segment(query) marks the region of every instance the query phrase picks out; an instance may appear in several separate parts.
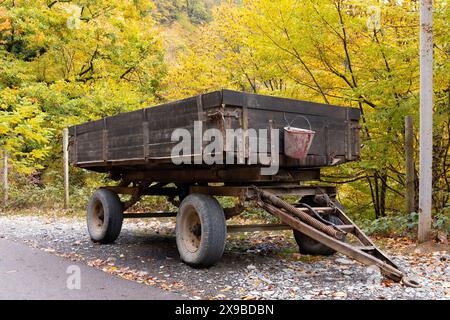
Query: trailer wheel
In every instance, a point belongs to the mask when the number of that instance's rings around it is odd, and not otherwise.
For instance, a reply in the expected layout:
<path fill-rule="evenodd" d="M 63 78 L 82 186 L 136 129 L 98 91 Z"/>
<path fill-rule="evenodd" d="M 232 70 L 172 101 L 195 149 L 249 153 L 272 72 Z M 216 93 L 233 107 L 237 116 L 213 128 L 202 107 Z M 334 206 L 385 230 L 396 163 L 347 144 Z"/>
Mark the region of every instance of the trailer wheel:
<path fill-rule="evenodd" d="M 226 227 L 225 216 L 222 208 L 218 201 L 212 196 L 201 194 L 191 194 L 184 198 L 179 208 L 176 220 L 176 241 L 178 250 L 182 261 L 194 267 L 208 267 L 214 265 L 221 257 L 224 251 L 226 236 Z"/>
<path fill-rule="evenodd" d="M 300 232 L 296 230 L 293 230 L 294 237 L 296 241 L 299 248 L 299 252 L 303 254 L 318 255 L 328 256 L 333 255 L 336 251 L 319 242 Z M 327 220 L 337 225 L 342 225 L 343 223 L 339 218 L 331 214 L 326 220 Z M 301 199 L 301 202 L 305 203 L 313 207 L 318 205 L 309 197 L 305 197 Z M 342 205 L 336 200 L 333 200 L 334 204 L 341 209 L 343 209 Z"/>
<path fill-rule="evenodd" d="M 117 194 L 110 190 L 106 189 L 99 189 L 92 195 L 87 208 L 87 222 L 88 230 L 91 240 L 94 242 L 105 244 L 114 242 L 120 234 L 123 220 L 123 206 Z"/>

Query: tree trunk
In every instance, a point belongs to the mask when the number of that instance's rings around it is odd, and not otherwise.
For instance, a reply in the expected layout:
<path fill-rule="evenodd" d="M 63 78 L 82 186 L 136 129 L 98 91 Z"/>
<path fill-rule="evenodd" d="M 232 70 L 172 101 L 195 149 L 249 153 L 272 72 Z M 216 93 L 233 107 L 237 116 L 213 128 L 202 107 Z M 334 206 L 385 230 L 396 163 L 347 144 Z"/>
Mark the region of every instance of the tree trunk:
<path fill-rule="evenodd" d="M 388 178 L 387 173 L 387 169 L 384 169 L 384 171 L 380 178 L 381 182 L 380 198 L 380 202 L 379 206 L 380 210 L 380 216 L 382 216 L 382 217 L 386 215 L 386 202 L 387 184 L 387 180 Z"/>

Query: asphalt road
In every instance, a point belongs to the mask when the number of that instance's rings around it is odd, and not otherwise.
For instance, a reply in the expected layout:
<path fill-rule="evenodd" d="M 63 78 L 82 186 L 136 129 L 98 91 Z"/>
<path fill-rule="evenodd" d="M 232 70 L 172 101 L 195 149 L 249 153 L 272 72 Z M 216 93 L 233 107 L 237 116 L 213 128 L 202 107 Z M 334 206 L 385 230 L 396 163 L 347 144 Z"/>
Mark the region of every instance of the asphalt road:
<path fill-rule="evenodd" d="M 4 239 L 0 239 L 0 299 L 78 299 L 153 299 L 157 300 L 174 299 L 182 298 L 175 294 L 169 293 L 161 289 L 130 281 L 113 276 L 101 271 L 31 247 Z"/>

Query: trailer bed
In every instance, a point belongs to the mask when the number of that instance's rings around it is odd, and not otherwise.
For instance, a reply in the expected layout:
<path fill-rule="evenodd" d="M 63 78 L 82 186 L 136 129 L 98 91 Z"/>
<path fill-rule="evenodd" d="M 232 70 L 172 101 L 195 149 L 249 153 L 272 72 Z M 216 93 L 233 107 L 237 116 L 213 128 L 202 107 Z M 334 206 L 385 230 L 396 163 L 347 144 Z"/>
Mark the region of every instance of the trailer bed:
<path fill-rule="evenodd" d="M 173 102 L 107 117 L 78 125 L 69 128 L 70 142 L 70 160 L 72 165 L 94 171 L 115 173 L 124 172 L 184 170 L 188 169 L 199 170 L 198 175 L 203 176 L 201 169 L 206 169 L 210 172 L 217 171 L 218 180 L 222 180 L 220 170 L 238 170 L 251 172 L 251 168 L 244 164 L 206 166 L 202 164 L 177 166 L 172 161 L 171 150 L 178 142 L 170 140 L 174 129 L 183 128 L 194 134 L 194 121 L 202 121 L 202 130 L 213 128 L 218 129 L 225 135 L 227 129 L 280 129 L 279 144 L 281 175 L 297 170 L 314 171 L 304 169 L 315 169 L 359 159 L 359 125 L 360 113 L 359 109 L 240 92 L 228 90 L 221 90 Z M 301 160 L 286 157 L 283 152 L 283 128 L 287 126 L 287 122 L 294 121 L 293 126 L 297 127 L 308 128 L 308 124 L 299 115 L 307 117 L 312 128 L 316 133 L 307 157 Z M 236 156 L 242 151 L 235 146 L 225 151 Z M 247 162 L 251 151 L 246 143 L 244 150 L 244 156 Z M 252 168 L 267 165 L 258 161 Z M 270 151 L 270 137 L 267 137 L 268 150 Z M 152 181 L 159 181 L 157 177 Z M 191 156 L 195 155 L 194 149 Z"/>

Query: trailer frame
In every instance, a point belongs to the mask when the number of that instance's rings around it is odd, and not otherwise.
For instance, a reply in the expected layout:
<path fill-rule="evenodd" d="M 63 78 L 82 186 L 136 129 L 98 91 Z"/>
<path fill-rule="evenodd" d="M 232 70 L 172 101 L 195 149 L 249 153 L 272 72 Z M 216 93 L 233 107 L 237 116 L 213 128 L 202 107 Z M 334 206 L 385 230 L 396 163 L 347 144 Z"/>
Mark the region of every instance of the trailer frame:
<path fill-rule="evenodd" d="M 273 184 L 247 185 L 228 184 L 217 185 L 199 184 L 185 186 L 185 196 L 189 194 L 202 194 L 212 196 L 221 196 L 236 197 L 240 200 L 235 207 L 223 209 L 227 220 L 239 214 L 247 207 L 244 203 L 251 201 L 279 219 L 281 223 L 272 224 L 228 225 L 227 232 L 246 232 L 288 230 L 292 229 L 303 233 L 317 241 L 343 254 L 364 264 L 377 266 L 385 276 L 397 282 L 401 282 L 408 286 L 415 287 L 419 286 L 418 282 L 406 276 L 405 272 L 382 251 L 374 243 L 345 213 L 342 209 L 328 201 L 326 206 L 313 208 L 318 214 L 331 213 L 342 221 L 344 225 L 334 226 L 320 226 L 320 221 L 316 221 L 307 208 L 292 205 L 280 198 L 284 196 L 294 196 L 303 197 L 307 196 L 320 197 L 327 199 L 335 198 L 337 194 L 336 187 L 328 185 L 298 185 L 294 183 L 271 183 Z M 164 184 L 157 183 L 153 185 L 148 185 L 144 188 L 137 186 L 108 186 L 104 188 L 119 194 L 128 194 L 132 196 L 134 203 L 124 203 L 124 210 L 128 209 L 142 197 L 150 195 L 155 196 L 179 197 L 182 193 L 181 188 L 168 186 Z M 144 213 L 124 212 L 123 218 L 149 218 L 176 217 L 178 212 L 148 212 Z M 346 243 L 343 239 L 343 235 L 352 234 L 359 242 L 359 246 Z"/>
<path fill-rule="evenodd" d="M 157 106 L 120 114 L 75 126 L 69 128 L 69 150 L 72 165 L 92 171 L 109 173 L 111 179 L 120 182 L 114 186 L 104 186 L 94 193 L 88 205 L 88 229 L 93 242 L 112 243 L 119 235 L 124 218 L 143 218 L 176 217 L 176 240 L 181 259 L 188 264 L 197 267 L 214 265 L 223 254 L 227 232 L 274 230 L 290 229 L 326 249 L 320 252 L 340 252 L 364 264 L 378 266 L 386 277 L 416 287 L 416 282 L 409 280 L 404 272 L 361 231 L 336 203 L 337 187 L 319 184 L 321 168 L 358 160 L 360 156 L 359 125 L 360 109 L 320 104 L 304 101 L 252 94 L 227 90 L 221 90 Z M 171 135 L 175 129 L 182 128 L 196 136 L 196 123 L 201 122 L 200 135 L 212 127 L 224 135 L 229 130 L 244 130 L 243 149 L 226 139 L 223 152 L 235 159 L 245 159 L 241 162 L 208 165 L 194 161 L 182 164 L 175 163 L 171 151 L 176 142 Z M 315 136 L 305 158 L 299 159 L 288 158 L 283 152 L 283 129 L 300 116 L 306 119 Z M 227 226 L 225 221 L 243 212 L 251 204 L 258 206 L 279 219 L 279 224 Z M 177 212 L 147 212 L 137 213 L 129 210 L 144 196 L 165 196 L 177 208 Z M 262 175 L 262 168 L 271 165 L 260 157 L 259 142 L 266 143 L 271 157 L 279 157 L 279 171 L 273 175 Z M 280 136 L 256 136 L 258 149 L 251 149 L 247 133 L 249 129 L 280 130 Z M 217 200 L 219 196 L 234 197 L 238 199 L 234 207 L 224 209 Z M 204 155 L 203 139 L 199 150 L 193 149 L 185 156 L 191 160 Z M 345 242 L 347 235 L 353 235 L 361 244 L 357 246 Z M 315 252 L 305 244 L 298 241 L 299 247 L 310 253 Z M 299 202 L 291 204 L 281 197 L 299 198 Z M 127 201 L 120 200 L 119 195 L 130 195 Z M 256 152 L 257 162 L 250 161 Z"/>

